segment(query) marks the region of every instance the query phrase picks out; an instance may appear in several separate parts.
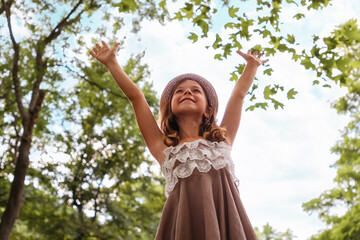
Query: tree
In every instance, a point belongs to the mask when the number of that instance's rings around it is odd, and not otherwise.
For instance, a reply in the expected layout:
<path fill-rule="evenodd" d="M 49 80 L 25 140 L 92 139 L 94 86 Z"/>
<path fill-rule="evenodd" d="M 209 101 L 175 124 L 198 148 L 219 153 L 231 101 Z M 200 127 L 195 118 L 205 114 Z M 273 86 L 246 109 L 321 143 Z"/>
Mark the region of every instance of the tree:
<path fill-rule="evenodd" d="M 192 0 L 185 2 L 183 7 L 175 10 L 172 14 L 174 20 L 191 22 L 199 29 L 194 29 L 194 32 L 190 32 L 189 39 L 195 43 L 200 38 L 209 38 L 208 33 L 213 23 L 213 19 L 217 17 L 225 20 L 222 29 L 226 29 L 227 37 L 221 37 L 218 32 L 213 40 L 213 43 L 206 48 L 212 48 L 218 51 L 213 58 L 222 60 L 237 50 L 242 48 L 242 41 L 251 41 L 255 36 L 259 36 L 269 43 L 262 46 L 256 44 L 252 49 L 264 52 L 266 56 L 273 56 L 278 53 L 287 53 L 293 61 L 298 62 L 306 68 L 316 72 L 318 78 L 312 82 L 315 85 L 320 85 L 323 87 L 329 87 L 328 81 L 345 82 L 345 76 L 332 77 L 328 74 L 333 73 L 333 69 L 337 68 L 334 64 L 323 62 L 311 61 L 318 59 L 319 54 L 324 58 L 322 51 L 318 46 L 321 40 L 318 35 L 308 36 L 309 42 L 313 44 L 313 48 L 309 50 L 298 46 L 303 43 L 297 41 L 295 33 L 284 29 L 283 22 L 283 10 L 291 8 L 296 9 L 297 13 L 292 17 L 298 21 L 306 17 L 306 10 L 320 10 L 331 4 L 331 0 L 279 0 L 265 1 L 261 0 L 253 1 L 249 1 L 245 0 L 234 2 L 223 0 L 214 4 L 211 0 L 198 1 Z M 266 86 L 262 89 L 262 93 L 258 93 L 259 89 L 259 85 L 256 78 L 249 92 L 251 104 L 246 110 L 253 110 L 257 108 L 267 109 L 270 103 L 276 109 L 283 108 L 284 104 L 275 99 L 276 94 L 285 91 L 284 87 L 279 84 L 273 83 Z M 246 64 L 239 64 L 231 74 L 230 80 L 237 81 Z M 294 88 L 286 90 L 287 99 L 294 99 L 297 92 Z M 257 14 L 246 13 L 246 6 L 247 2 Z M 270 76 L 273 71 L 270 66 L 266 66 L 263 73 Z M 164 0 L 159 3 L 164 8 L 171 2 Z M 333 38 L 324 39 L 325 44 L 331 44 Z M 264 101 L 257 100 L 257 95 L 263 94 Z M 347 62 L 339 62 L 343 60 L 339 55 L 340 59 L 336 64 L 344 65 Z M 329 51 L 334 56 L 337 55 L 330 46 Z"/>
<path fill-rule="evenodd" d="M 164 200 L 163 189 L 159 182 L 164 183 L 148 168 L 152 165 L 150 161 L 144 154 L 144 144 L 139 133 L 130 104 L 104 67 L 94 61 L 91 67 L 86 67 L 82 70 L 87 76 L 76 76 L 84 80 L 74 87 L 74 91 L 68 93 L 68 101 L 64 103 L 64 112 L 61 124 L 57 125 L 57 133 L 54 138 L 58 152 L 63 152 L 67 159 L 62 162 L 46 163 L 46 166 L 30 169 L 28 176 L 35 182 L 39 180 L 40 187 L 35 188 L 32 184 L 28 185 L 25 194 L 27 200 L 24 204 L 12 234 L 13 239 L 86 239 L 90 238 L 101 239 L 150 239 L 155 237 L 156 230 Z M 148 74 L 147 65 L 140 65 L 141 55 L 130 59 L 124 68 L 129 75 L 142 89 L 150 105 L 157 106 L 157 100 L 149 83 L 143 81 Z M 139 170 L 139 166 L 145 166 L 149 169 Z M 102 90 L 97 86 L 102 86 Z"/>
<path fill-rule="evenodd" d="M 30 167 L 31 173 L 26 179 L 29 167 L 29 156 L 38 152 L 46 153 L 50 147 L 58 147 L 54 143 L 54 136 L 64 144 L 59 148 L 72 157 L 72 167 L 68 166 L 70 173 L 61 187 L 69 191 L 67 204 L 75 206 L 79 217 L 94 199 L 94 216 L 100 213 L 107 205 L 103 203 L 106 194 L 103 188 L 93 183 L 107 178 L 97 163 L 97 150 L 87 141 L 101 141 L 98 133 L 91 128 L 98 128 L 99 124 L 105 124 L 103 130 L 108 129 L 108 136 L 112 136 L 112 130 L 116 133 L 117 129 L 108 128 L 106 121 L 98 120 L 95 112 L 83 119 L 88 122 L 82 126 L 83 131 L 74 136 L 67 132 L 60 136 L 51 126 L 58 121 L 57 113 L 62 120 L 65 111 L 79 113 L 78 109 L 72 109 L 66 102 L 80 96 L 82 90 L 77 94 L 64 87 L 70 80 L 88 83 L 114 95 L 113 89 L 91 80 L 91 70 L 85 73 L 88 63 L 82 59 L 86 39 L 83 35 L 87 33 L 112 39 L 126 21 L 125 16 L 130 18 L 135 32 L 139 29 L 140 23 L 144 18 L 157 20 L 163 22 L 169 15 L 167 8 L 168 2 L 122 0 L 114 3 L 108 0 L 48 1 L 25 1 L 1 0 L 0 12 L 1 30 L 7 29 L 8 35 L 0 37 L 1 46 L 0 73 L 1 78 L 0 89 L 0 138 L 4 147 L 0 149 L 2 157 L 0 179 L 6 185 L 12 182 L 6 193 L 7 204 L 0 207 L 3 212 L 0 227 L 0 239 L 8 239 L 24 200 L 24 181 L 27 180 L 46 194 L 57 195 L 58 199 L 65 199 L 66 194 L 58 194 L 52 184 L 59 183 L 50 173 L 57 174 L 54 164 L 45 163 L 40 168 Z M 232 32 L 226 41 L 217 36 L 212 47 L 221 51 L 214 57 L 220 60 L 227 56 L 233 48 L 241 48 L 240 40 L 250 40 L 252 31 L 269 40 L 269 46 L 262 48 L 268 56 L 279 52 L 287 52 L 292 54 L 292 58 L 306 67 L 315 65 L 310 59 L 317 56 L 317 52 L 296 51 L 293 47 L 296 43 L 295 38 L 291 33 L 282 34 L 279 18 L 282 7 L 286 5 L 307 7 L 309 9 L 320 9 L 327 6 L 331 0 L 314 0 L 288 1 L 274 0 L 270 2 L 258 0 L 256 9 L 260 16 L 252 19 L 240 10 L 241 2 L 239 6 L 231 6 L 229 1 L 222 1 L 232 20 L 224 25 Z M 188 1 L 183 8 L 175 10 L 175 20 L 189 19 L 202 30 L 202 37 L 207 37 L 208 30 L 216 10 L 209 1 Z M 273 97 L 279 91 L 285 91 L 282 86 L 276 84 L 266 86 L 263 93 L 265 99 L 273 104 L 275 108 L 284 106 Z M 268 102 L 254 103 L 250 110 L 260 107 L 266 109 Z M 75 174 L 90 169 L 98 171 L 93 177 L 90 173 L 77 176 Z M 239 65 L 232 75 L 233 80 L 242 72 L 243 66 Z M 251 101 L 256 100 L 255 91 L 259 86 L 255 83 L 251 92 Z M 297 92 L 293 89 L 287 91 L 288 98 L 292 99 Z M 74 71 L 79 78 L 70 77 L 66 70 Z M 84 226 L 93 226 L 88 224 L 88 216 L 83 215 Z M 199 35 L 192 33 L 189 38 L 195 42 Z M 119 212 L 118 205 L 106 212 Z M 295 14 L 296 19 L 304 18 L 305 14 Z M 134 140 L 134 146 L 140 146 L 139 138 Z M 77 183 L 89 187 L 74 188 Z M 83 106 L 80 98 L 74 105 Z M 108 153 L 106 148 L 100 151 L 100 155 Z M 78 146 L 74 153 L 69 150 L 73 146 Z M 21 27 L 21 32 L 14 32 L 15 27 Z M 268 68 L 264 74 L 271 74 L 272 69 Z M 80 231 L 84 235 L 93 233 L 87 231 Z M 119 10 L 119 15 L 114 13 L 114 7 Z M 110 225 L 119 219 L 105 223 Z M 70 121 L 80 121 L 75 117 Z M 111 164 L 102 167 L 110 168 Z M 255 46 L 259 51 L 261 46 Z M 35 182 L 40 181 L 39 187 Z M 157 197 L 158 191 L 154 190 Z M 94 109 L 88 108 L 90 112 Z"/>
<path fill-rule="evenodd" d="M 262 227 L 262 231 L 260 231 L 256 226 L 255 229 L 256 233 L 259 239 L 260 240 L 291 240 L 295 238 L 295 237 L 290 229 L 288 229 L 284 232 L 279 232 L 267 223 L 267 224 Z"/>
<path fill-rule="evenodd" d="M 337 75 L 340 80 L 345 76 L 348 93 L 335 102 L 333 106 L 339 114 L 348 114 L 351 120 L 342 132 L 341 140 L 331 149 L 332 153 L 338 154 L 339 158 L 332 167 L 337 168 L 337 175 L 334 179 L 336 186 L 329 190 L 324 191 L 319 197 L 315 198 L 308 202 L 303 204 L 304 210 L 311 213 L 317 212 L 321 220 L 327 224 L 328 228 L 320 232 L 311 239 L 335 240 L 346 239 L 359 239 L 360 233 L 360 151 L 359 153 L 360 145 L 360 29 L 356 27 L 355 21 L 349 21 L 334 31 L 330 37 L 325 38 L 331 48 L 344 53 L 344 57 L 340 58 L 329 55 L 323 55 L 320 58 L 322 62 L 336 66 L 340 74 Z"/>
<path fill-rule="evenodd" d="M 122 13 L 131 13 L 134 31 L 138 30 L 139 22 L 145 18 L 163 20 L 164 16 L 162 10 L 152 2 L 145 1 L 141 3 L 142 8 L 129 8 L 129 4 L 125 1 L 115 4 L 110 1 L 81 0 L 77 1 L 24 1 L 2 0 L 0 10 L 1 22 L 5 23 L 0 29 L 7 28 L 9 36 L 1 36 L 1 50 L 0 75 L 2 76 L 0 92 L 1 99 L 0 112 L 1 122 L 0 126 L 1 140 L 4 147 L 1 162 L 1 180 L 12 179 L 11 185 L 6 206 L 2 215 L 0 226 L 0 239 L 9 239 L 15 220 L 19 214 L 24 198 L 24 183 L 29 167 L 29 155 L 36 150 L 46 151 L 46 145 L 51 142 L 53 131 L 49 129 L 54 119 L 52 115 L 66 101 L 68 96 L 66 92 L 59 90 L 65 81 L 67 76 L 62 68 L 66 67 L 66 63 L 76 66 L 75 70 L 79 70 L 84 63 L 80 58 L 71 57 L 74 53 L 79 55 L 84 47 L 84 39 L 76 35 L 80 33 L 92 32 L 100 36 L 105 36 L 109 21 L 115 24 L 110 29 L 115 35 L 121 27 L 124 16 L 117 16 L 110 13 L 114 6 L 119 7 Z M 15 32 L 16 23 L 13 19 L 17 19 L 23 32 Z M 93 22 L 101 19 L 103 24 L 93 24 Z M 75 43 L 71 49 L 69 42 Z"/>
<path fill-rule="evenodd" d="M 91 66 L 82 69 L 85 75 L 79 77 L 86 80 L 76 86 L 72 95 L 66 105 L 66 114 L 62 126 L 63 130 L 59 131 L 55 138 L 59 145 L 59 150 L 69 155 L 71 159 L 64 164 L 69 173 L 55 180 L 65 190 L 63 199 L 77 209 L 78 213 L 81 238 L 93 235 L 112 237 L 118 236 L 124 239 L 154 238 L 163 203 L 165 199 L 160 183 L 164 183 L 149 169 L 152 163 L 145 154 L 145 144 L 137 127 L 131 104 L 118 87 L 105 67 L 94 61 Z M 150 106 L 154 107 L 153 112 L 157 113 L 158 100 L 150 84 L 144 81 L 149 75 L 148 67 L 140 63 L 142 54 L 130 59 L 123 68 L 129 76 L 142 90 Z M 101 219 L 113 219 L 102 224 L 97 221 Z M 147 168 L 139 171 L 139 166 L 147 166 Z M 102 228 L 104 224 L 108 226 L 107 231 Z M 98 86 L 102 86 L 103 90 L 99 91 Z M 89 218 L 89 210 L 92 216 Z"/>

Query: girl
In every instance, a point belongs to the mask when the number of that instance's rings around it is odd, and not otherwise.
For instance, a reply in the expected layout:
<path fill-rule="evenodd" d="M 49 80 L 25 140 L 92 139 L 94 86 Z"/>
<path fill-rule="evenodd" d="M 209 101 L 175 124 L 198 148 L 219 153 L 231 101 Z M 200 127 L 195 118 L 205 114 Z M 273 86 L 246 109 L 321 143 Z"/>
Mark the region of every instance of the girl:
<path fill-rule="evenodd" d="M 253 81 L 258 66 L 268 61 L 260 59 L 263 54 L 250 51 L 246 54 L 240 51 L 236 51 L 247 61 L 247 66 L 236 85 L 228 102 L 224 116 L 219 127 L 216 123 L 216 115 L 218 108 L 218 101 L 216 93 L 213 87 L 206 79 L 194 74 L 183 74 L 171 80 L 165 88 L 160 100 L 161 126 L 160 129 L 140 89 L 132 82 L 119 65 L 116 59 L 116 53 L 119 46 L 118 42 L 111 50 L 106 43 L 102 41 L 103 47 L 98 44 L 89 53 L 95 58 L 106 66 L 119 86 L 132 104 L 141 133 L 151 153 L 159 163 L 166 180 L 165 193 L 167 198 L 156 236 L 156 240 L 228 240 L 232 239 L 248 240 L 257 239 L 240 199 L 234 168 L 230 153 L 240 122 L 243 101 Z"/>

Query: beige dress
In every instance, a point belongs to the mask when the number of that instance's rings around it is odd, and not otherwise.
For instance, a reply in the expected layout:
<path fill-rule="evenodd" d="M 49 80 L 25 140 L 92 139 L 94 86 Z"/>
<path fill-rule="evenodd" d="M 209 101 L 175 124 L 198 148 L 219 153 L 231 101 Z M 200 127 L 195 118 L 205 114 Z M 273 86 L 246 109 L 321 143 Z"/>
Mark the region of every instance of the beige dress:
<path fill-rule="evenodd" d="M 234 173 L 234 166 L 231 157 L 231 146 L 223 142 L 213 142 L 202 139 L 191 142 L 187 142 L 174 147 L 169 147 L 164 150 L 166 156 L 161 168 L 166 181 L 165 190 L 166 201 L 163 210 L 162 215 L 156 236 L 156 240 L 257 240 L 257 238 L 252 226 L 241 201 L 237 187 L 237 180 Z"/>

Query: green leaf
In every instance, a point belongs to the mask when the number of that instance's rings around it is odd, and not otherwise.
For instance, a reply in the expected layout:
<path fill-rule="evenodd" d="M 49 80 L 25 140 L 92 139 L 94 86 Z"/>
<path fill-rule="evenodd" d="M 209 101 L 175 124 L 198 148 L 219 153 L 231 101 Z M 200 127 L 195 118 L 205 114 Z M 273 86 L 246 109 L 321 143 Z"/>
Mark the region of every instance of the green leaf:
<path fill-rule="evenodd" d="M 190 18 L 194 15 L 193 8 L 193 4 L 186 2 L 185 5 L 186 6 L 180 9 L 183 13 L 184 13 L 186 14 L 182 17 L 188 18 Z"/>
<path fill-rule="evenodd" d="M 298 5 L 295 1 L 291 0 L 286 0 L 286 2 L 292 4 L 290 3 L 297 5 L 298 7 Z"/>
<path fill-rule="evenodd" d="M 314 43 L 319 40 L 319 36 L 313 35 L 313 43 Z"/>
<path fill-rule="evenodd" d="M 183 14 L 182 16 L 181 12 L 176 12 L 175 15 L 176 16 L 172 19 L 176 20 L 176 19 L 180 21 L 183 19 Z"/>
<path fill-rule="evenodd" d="M 314 69 L 315 67 L 313 63 L 312 63 L 310 58 L 307 56 L 306 55 L 302 61 L 301 59 L 301 65 L 303 65 L 306 69 L 310 69 L 308 68 Z"/>
<path fill-rule="evenodd" d="M 323 87 L 331 88 L 332 87 L 328 84 L 324 84 Z"/>
<path fill-rule="evenodd" d="M 123 0 L 119 3 L 115 5 L 119 7 L 119 12 L 134 12 L 138 7 L 135 1 L 133 0 Z"/>
<path fill-rule="evenodd" d="M 227 56 L 231 54 L 231 48 L 232 48 L 231 44 L 227 43 L 229 44 L 227 44 L 224 46 L 223 47 L 224 52 L 223 55 L 226 59 L 227 57 Z"/>
<path fill-rule="evenodd" d="M 249 27 L 253 25 L 253 20 L 246 19 L 242 18 L 240 18 L 241 23 L 240 24 L 240 31 L 239 31 L 241 39 L 242 38 L 246 38 L 244 39 L 249 40 L 252 35 L 251 35 L 249 31 Z"/>
<path fill-rule="evenodd" d="M 166 0 L 162 0 L 159 4 L 159 5 L 162 9 L 164 12 L 166 9 Z"/>
<path fill-rule="evenodd" d="M 264 102 L 262 103 L 257 103 L 253 105 L 248 107 L 245 111 L 249 111 L 248 110 L 252 111 L 256 108 L 261 108 L 265 110 L 266 110 L 267 106 L 268 108 L 268 103 Z"/>
<path fill-rule="evenodd" d="M 287 94 L 287 98 L 290 100 L 291 99 L 295 99 L 295 97 L 294 97 L 298 92 L 293 89 L 295 88 L 293 88 L 289 90 Z"/>
<path fill-rule="evenodd" d="M 305 17 L 305 15 L 301 13 L 299 13 L 295 15 L 292 17 L 295 18 L 298 20 Z"/>
<path fill-rule="evenodd" d="M 276 92 L 275 88 L 270 88 L 270 85 L 269 85 L 265 87 L 263 94 L 264 94 L 264 98 L 266 99 L 270 99 L 270 96 L 276 94 L 277 90 Z"/>
<path fill-rule="evenodd" d="M 301 55 L 300 54 L 296 54 L 296 52 L 294 52 L 292 56 L 292 58 L 295 62 L 296 61 L 301 58 Z"/>
<path fill-rule="evenodd" d="M 263 74 L 270 76 L 272 75 L 270 74 L 274 71 L 273 70 L 272 68 L 269 68 L 265 70 L 264 69 Z"/>
<path fill-rule="evenodd" d="M 271 99 L 271 100 L 274 105 L 275 110 L 277 110 L 280 106 L 283 110 L 284 104 L 280 102 L 279 102 L 276 100 L 272 98 Z"/>
<path fill-rule="evenodd" d="M 293 35 L 289 35 L 288 33 L 286 41 L 292 44 L 296 43 L 295 42 L 295 36 Z"/>
<path fill-rule="evenodd" d="M 230 23 L 226 23 L 224 26 L 225 29 L 230 28 L 234 28 L 235 27 L 235 23 L 229 22 Z"/>
<path fill-rule="evenodd" d="M 238 16 L 237 17 L 236 12 L 240 9 L 238 8 L 230 7 L 228 11 L 230 17 L 233 18 L 237 18 Z"/>
<path fill-rule="evenodd" d="M 333 37 L 327 37 L 323 39 L 324 43 L 327 45 L 328 49 L 332 49 L 336 48 L 337 44 L 338 46 L 338 41 Z"/>
<path fill-rule="evenodd" d="M 217 59 L 221 61 L 224 60 L 222 58 L 222 54 L 216 54 L 214 57 L 214 59 Z"/>
<path fill-rule="evenodd" d="M 278 50 L 281 52 L 284 52 L 290 49 L 284 44 L 279 44 L 278 46 Z"/>
<path fill-rule="evenodd" d="M 207 37 L 207 35 L 209 28 L 208 23 L 206 23 L 206 22 L 202 20 L 199 20 L 193 23 L 197 25 L 202 29 L 203 34 L 202 37 Z"/>
<path fill-rule="evenodd" d="M 240 74 L 242 74 L 246 65 L 247 64 L 240 64 L 235 68 L 237 68 L 237 72 Z"/>
<path fill-rule="evenodd" d="M 313 80 L 313 85 L 318 85 L 319 83 L 319 81 L 317 80 Z"/>
<path fill-rule="evenodd" d="M 271 40 L 269 41 L 270 45 L 271 43 L 276 50 L 279 46 L 280 44 L 280 42 L 282 38 L 280 37 L 271 36 L 270 38 Z"/>
<path fill-rule="evenodd" d="M 191 32 L 191 35 L 187 38 L 193 41 L 194 44 L 197 40 L 198 42 L 198 36 L 194 33 Z"/>
<path fill-rule="evenodd" d="M 216 49 L 220 47 L 221 46 L 223 46 L 221 44 L 222 40 L 219 35 L 220 34 L 216 34 L 216 39 L 212 46 L 214 50 L 215 49 Z"/>
<path fill-rule="evenodd" d="M 235 72 L 233 72 L 232 71 L 230 80 L 233 81 L 237 81 L 239 78 Z"/>

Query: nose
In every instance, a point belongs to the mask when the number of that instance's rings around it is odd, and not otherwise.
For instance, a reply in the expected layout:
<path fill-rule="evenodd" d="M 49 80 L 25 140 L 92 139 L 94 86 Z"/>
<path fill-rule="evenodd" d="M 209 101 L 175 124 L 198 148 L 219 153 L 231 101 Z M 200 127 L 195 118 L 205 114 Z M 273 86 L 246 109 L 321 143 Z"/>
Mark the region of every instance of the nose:
<path fill-rule="evenodd" d="M 191 89 L 187 89 L 184 91 L 184 95 L 189 94 L 191 95 L 192 94 L 190 90 Z"/>

